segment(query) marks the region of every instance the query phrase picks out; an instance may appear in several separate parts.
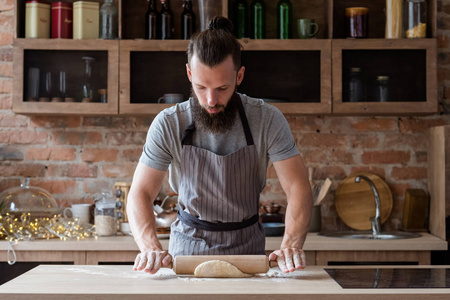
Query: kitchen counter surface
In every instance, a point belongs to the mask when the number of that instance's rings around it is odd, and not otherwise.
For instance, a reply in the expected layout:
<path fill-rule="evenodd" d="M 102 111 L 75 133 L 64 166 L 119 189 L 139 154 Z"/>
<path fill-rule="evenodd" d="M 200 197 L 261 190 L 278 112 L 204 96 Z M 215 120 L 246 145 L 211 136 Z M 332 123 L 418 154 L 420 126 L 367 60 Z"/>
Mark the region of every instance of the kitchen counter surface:
<path fill-rule="evenodd" d="M 372 240 L 354 239 L 334 238 L 319 236 L 315 233 L 308 233 L 304 248 L 305 251 L 424 251 L 447 250 L 447 242 L 439 238 L 427 233 L 421 233 L 421 237 L 410 239 L 388 240 Z M 138 251 L 138 248 L 131 236 L 119 235 L 112 237 L 105 237 L 91 238 L 79 240 L 72 240 L 62 241 L 58 239 L 42 240 L 38 239 L 30 242 L 21 241 L 14 245 L 14 250 L 19 251 Z M 281 243 L 282 237 L 266 237 L 266 250 L 269 251 L 278 249 Z M 4 241 L 0 241 L 0 251 L 8 250 L 8 242 Z M 167 239 L 160 239 L 162 246 L 167 249 L 169 240 Z"/>
<path fill-rule="evenodd" d="M 155 275 L 132 271 L 131 266 L 118 265 L 114 266 L 82 266 L 40 265 L 34 269 L 0 286 L 0 299 L 24 299 L 44 300 L 61 299 L 106 299 L 110 300 L 121 299 L 184 299 L 188 296 L 193 296 L 197 299 L 246 299 L 319 299 L 323 300 L 332 299 L 361 299 L 368 300 L 373 299 L 394 300 L 411 299 L 450 299 L 450 288 L 372 288 L 344 289 L 330 277 L 323 267 L 312 267 L 286 275 L 280 272 L 279 268 L 273 268 L 266 274 L 259 274 L 254 277 L 241 279 L 233 278 L 228 279 L 196 278 L 189 276 L 178 276 L 170 269 L 162 269 Z M 427 268 L 441 268 L 444 272 L 437 272 L 445 275 L 445 269 L 435 266 L 423 266 Z M 407 266 L 400 266 L 397 268 L 410 268 Z M 360 267 L 341 267 L 356 269 Z"/>

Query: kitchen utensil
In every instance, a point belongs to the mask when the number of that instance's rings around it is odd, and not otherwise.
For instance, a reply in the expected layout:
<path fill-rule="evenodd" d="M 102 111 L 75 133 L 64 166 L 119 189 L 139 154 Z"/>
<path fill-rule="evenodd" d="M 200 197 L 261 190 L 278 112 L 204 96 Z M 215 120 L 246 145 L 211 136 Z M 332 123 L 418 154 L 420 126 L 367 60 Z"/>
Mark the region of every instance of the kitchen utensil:
<path fill-rule="evenodd" d="M 336 192 L 335 199 L 336 210 L 339 216 L 346 225 L 357 230 L 371 230 L 371 225 L 370 218 L 375 216 L 375 204 L 374 195 L 368 183 L 362 180 L 360 183 L 355 183 L 355 177 L 359 175 L 363 175 L 371 179 L 378 191 L 381 205 L 381 223 L 383 224 L 388 218 L 392 210 L 393 202 L 391 191 L 385 181 L 378 176 L 374 174 L 364 172 L 360 172 L 348 176 L 339 186 Z"/>
<path fill-rule="evenodd" d="M 213 260 L 219 260 L 227 262 L 235 266 L 244 273 L 252 274 L 261 273 L 266 273 L 269 269 L 269 267 L 277 267 L 278 265 L 276 261 L 269 261 L 267 255 L 195 255 L 191 256 L 176 256 L 173 262 L 169 267 L 172 268 L 175 273 L 179 275 L 193 275 L 196 267 L 202 263 Z"/>
<path fill-rule="evenodd" d="M 321 228 L 321 206 L 318 205 L 314 205 L 312 211 L 310 224 L 308 232 L 320 232 Z"/>
<path fill-rule="evenodd" d="M 315 201 L 315 205 L 320 205 L 323 200 L 328 194 L 332 183 L 330 179 L 328 178 L 327 178 L 322 185 L 320 190 L 318 194 L 317 200 Z"/>
<path fill-rule="evenodd" d="M 264 230 L 265 236 L 281 236 L 284 234 L 285 228 L 285 224 L 283 223 L 274 222 L 272 223 L 262 223 L 263 228 Z"/>
<path fill-rule="evenodd" d="M 272 203 L 264 205 L 263 207 L 266 213 L 271 214 L 277 214 L 281 208 L 282 206 L 280 204 L 274 203 L 272 201 Z"/>
<path fill-rule="evenodd" d="M 170 233 L 170 226 L 177 218 L 177 212 L 176 205 L 175 203 L 171 203 L 169 209 L 165 209 L 163 208 L 165 203 L 169 198 L 177 196 L 177 194 L 175 193 L 171 193 L 166 196 L 162 202 L 161 205 L 154 205 L 153 208 L 156 220 L 156 224 L 157 228 L 167 228 Z"/>

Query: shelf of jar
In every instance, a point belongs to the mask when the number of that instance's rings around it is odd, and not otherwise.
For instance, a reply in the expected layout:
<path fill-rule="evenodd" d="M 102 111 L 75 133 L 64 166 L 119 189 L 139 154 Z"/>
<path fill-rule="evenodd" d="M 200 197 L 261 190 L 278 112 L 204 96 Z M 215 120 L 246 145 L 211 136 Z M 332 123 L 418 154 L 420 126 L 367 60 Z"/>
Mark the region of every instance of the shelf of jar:
<path fill-rule="evenodd" d="M 118 114 L 118 86 L 119 42 L 110 40 L 81 40 L 59 39 L 27 39 L 22 38 L 14 40 L 13 58 L 14 62 L 13 70 L 15 75 L 13 81 L 13 111 L 17 113 L 28 114 L 71 115 L 111 115 Z M 105 82 L 103 86 L 98 88 L 106 88 L 107 92 L 107 103 L 100 103 L 98 97 L 96 102 L 87 103 L 75 102 L 35 102 L 27 101 L 25 95 L 25 70 L 34 66 L 26 64 L 30 57 L 40 65 L 45 65 L 54 72 L 58 68 L 79 69 L 83 69 L 81 60 L 72 60 L 71 55 L 77 58 L 92 54 L 101 58 L 99 62 L 102 71 L 98 75 L 98 81 Z M 72 85 L 79 80 L 80 74 L 76 74 L 72 79 L 69 78 L 67 84 Z M 77 101 L 81 101 L 76 95 L 72 95 Z"/>
<path fill-rule="evenodd" d="M 438 112 L 437 89 L 437 39 L 333 39 L 332 45 L 333 114 L 367 114 L 371 115 L 430 114 Z M 346 77 L 350 68 L 363 68 L 366 72 L 367 86 L 366 93 L 368 102 L 348 102 L 345 95 Z M 389 76 L 391 83 L 391 98 L 386 102 L 376 102 L 372 97 L 373 80 L 377 75 Z"/>

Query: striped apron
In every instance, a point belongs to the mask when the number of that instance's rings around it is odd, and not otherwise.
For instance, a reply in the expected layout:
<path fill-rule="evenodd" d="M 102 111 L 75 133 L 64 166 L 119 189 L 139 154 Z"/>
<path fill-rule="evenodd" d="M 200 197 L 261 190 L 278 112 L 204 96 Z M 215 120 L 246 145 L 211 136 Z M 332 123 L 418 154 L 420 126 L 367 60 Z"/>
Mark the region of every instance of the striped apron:
<path fill-rule="evenodd" d="M 180 183 L 178 201 L 180 208 L 177 219 L 171 226 L 171 232 L 169 244 L 169 253 L 174 257 L 178 255 L 226 255 L 265 254 L 265 239 L 263 230 L 258 221 L 258 216 L 260 189 L 258 174 L 258 157 L 243 106 L 239 96 L 235 94 L 238 98 L 239 115 L 243 126 L 247 142 L 246 146 L 228 155 L 220 156 L 208 150 L 192 146 L 192 137 L 195 132 L 195 123 L 187 127 L 183 135 L 182 145 Z"/>

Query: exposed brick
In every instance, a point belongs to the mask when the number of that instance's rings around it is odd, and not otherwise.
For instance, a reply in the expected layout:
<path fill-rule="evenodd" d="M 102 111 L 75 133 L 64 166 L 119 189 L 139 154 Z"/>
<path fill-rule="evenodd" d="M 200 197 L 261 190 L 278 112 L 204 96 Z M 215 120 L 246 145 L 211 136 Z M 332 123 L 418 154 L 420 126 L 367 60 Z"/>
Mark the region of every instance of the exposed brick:
<path fill-rule="evenodd" d="M 366 134 L 356 134 L 349 137 L 349 141 L 352 148 L 360 148 L 364 149 L 373 148 L 377 147 L 379 144 L 379 139 L 378 135 L 368 133 Z"/>
<path fill-rule="evenodd" d="M 380 176 L 381 178 L 385 178 L 386 177 L 385 173 L 385 169 L 381 167 L 375 166 L 357 166 L 351 168 L 351 174 L 363 172 L 366 172 L 374 174 Z"/>
<path fill-rule="evenodd" d="M 153 118 L 144 117 L 138 118 L 115 117 L 112 117 L 111 120 L 111 128 L 117 129 L 132 130 L 134 131 L 135 129 L 143 131 L 147 131 L 153 119 Z"/>
<path fill-rule="evenodd" d="M 302 136 L 299 143 L 298 144 L 303 146 L 322 147 L 344 147 L 345 145 L 345 139 L 343 135 L 337 134 L 318 134 L 313 133 L 309 134 L 306 134 L 302 135 Z"/>
<path fill-rule="evenodd" d="M 84 116 L 82 125 L 85 127 L 111 127 L 111 117 L 85 117 Z"/>
<path fill-rule="evenodd" d="M 138 161 L 142 153 L 142 149 L 140 148 L 137 148 L 133 149 L 129 149 L 123 150 L 123 156 L 127 161 L 134 162 Z"/>
<path fill-rule="evenodd" d="M 14 37 L 14 33 L 12 32 L 0 32 L 0 46 L 9 45 L 11 45 L 13 43 Z"/>
<path fill-rule="evenodd" d="M 328 151 L 324 148 L 320 149 L 321 148 L 312 150 L 308 149 L 300 149 L 303 159 L 306 165 L 307 164 L 314 163 L 321 164 L 327 160 L 328 155 Z"/>
<path fill-rule="evenodd" d="M 47 144 L 47 132 L 40 132 L 21 130 L 15 130 L 13 131 L 0 131 L 0 143 L 19 144 Z"/>
<path fill-rule="evenodd" d="M 147 133 L 143 132 L 110 132 L 105 135 L 105 140 L 107 141 L 108 145 L 120 146 L 121 145 L 138 145 L 142 146 L 145 142 Z"/>
<path fill-rule="evenodd" d="M 266 181 L 266 185 L 263 191 L 264 194 L 279 194 L 284 193 L 284 192 L 278 179 L 269 179 Z"/>
<path fill-rule="evenodd" d="M 12 62 L 13 60 L 13 48 L 11 47 L 5 48 L 7 47 L 0 47 L 0 61 L 7 62 L 5 61 Z"/>
<path fill-rule="evenodd" d="M 447 13 L 445 14 L 450 14 L 450 5 L 448 4 L 443 5 L 441 1 L 436 1 L 439 3 L 441 2 L 441 5 L 439 5 L 437 6 L 441 6 L 442 12 Z"/>
<path fill-rule="evenodd" d="M 21 183 L 19 179 L 1 179 L 0 182 L 0 193 L 1 193 L 10 188 L 17 187 L 19 187 Z"/>
<path fill-rule="evenodd" d="M 12 78 L 13 74 L 13 64 L 10 62 L 0 62 L 0 77 L 7 77 Z"/>
<path fill-rule="evenodd" d="M 444 82 L 442 81 L 446 80 L 448 71 L 447 69 L 439 68 L 438 66 L 437 71 L 437 76 L 438 82 Z"/>
<path fill-rule="evenodd" d="M 319 117 L 307 116 L 286 116 L 286 118 L 292 131 L 309 132 L 316 132 L 320 130 L 323 126 L 323 119 Z"/>
<path fill-rule="evenodd" d="M 49 165 L 47 173 L 48 176 L 57 177 L 71 177 L 78 178 L 76 177 L 90 178 L 97 177 L 97 166 L 84 164 L 62 164 L 64 165 L 58 164 L 60 165 Z"/>
<path fill-rule="evenodd" d="M 30 123 L 32 127 L 56 128 L 75 128 L 80 127 L 81 121 L 81 117 L 54 117 L 36 116 L 32 116 L 30 119 Z"/>
<path fill-rule="evenodd" d="M 28 118 L 22 115 L 8 114 L 0 114 L 0 127 L 26 127 L 28 124 Z"/>
<path fill-rule="evenodd" d="M 76 159 L 76 152 L 75 154 L 76 148 L 31 148 L 26 151 L 26 156 L 27 160 L 43 160 L 66 161 L 72 161 Z"/>
<path fill-rule="evenodd" d="M 267 179 L 274 179 L 278 178 L 276 172 L 275 167 L 274 169 L 273 163 L 270 163 L 267 169 L 266 175 Z"/>
<path fill-rule="evenodd" d="M 449 42 L 448 36 L 443 34 L 439 34 L 437 37 L 437 47 L 440 48 L 448 48 Z"/>
<path fill-rule="evenodd" d="M 52 142 L 59 145 L 87 145 L 98 144 L 102 142 L 102 135 L 97 132 L 72 132 L 58 131 L 54 131 L 52 135 Z"/>
<path fill-rule="evenodd" d="M 14 0 L 0 0 L 0 11 L 6 11 L 13 10 L 14 8 Z"/>
<path fill-rule="evenodd" d="M 407 164 L 410 160 L 410 153 L 407 151 L 393 151 L 395 150 L 389 151 L 367 151 L 362 154 L 361 159 L 364 164 Z"/>
<path fill-rule="evenodd" d="M 360 118 L 354 117 L 348 117 L 344 118 L 340 117 L 329 117 L 328 119 L 327 117 L 325 124 L 329 123 L 328 124 L 328 126 L 319 130 L 324 133 L 337 133 L 352 134 L 353 132 L 352 127 L 351 129 L 351 124 L 357 121 Z"/>
<path fill-rule="evenodd" d="M 0 110 L 10 110 L 12 107 L 12 99 L 11 94 L 0 94 Z"/>
<path fill-rule="evenodd" d="M 9 94 L 12 93 L 12 79 L 8 78 L 0 78 L 0 93 L 5 93 Z M 1 37 L 1 33 L 0 35 Z"/>
<path fill-rule="evenodd" d="M 136 164 L 130 163 L 115 163 L 117 164 L 110 165 L 106 165 L 102 167 L 102 172 L 105 177 L 118 178 L 130 178 L 133 176 L 136 166 Z"/>
<path fill-rule="evenodd" d="M 431 127 L 437 126 L 446 125 L 447 123 L 446 119 L 442 118 L 438 118 L 434 117 L 434 118 L 425 119 L 413 118 L 409 117 L 407 118 L 400 118 L 400 131 L 404 133 L 419 132 L 425 132 Z"/>
<path fill-rule="evenodd" d="M 422 134 L 391 134 L 387 133 L 385 137 L 385 141 L 384 146 L 385 149 L 404 149 L 409 146 L 410 147 L 417 150 L 425 150 L 427 147 L 427 137 Z"/>
<path fill-rule="evenodd" d="M 17 164 L 18 163 L 11 165 L 12 164 L 5 165 L 7 164 L 1 164 L 0 167 L 0 174 L 4 177 L 22 176 L 23 177 L 41 177 L 45 176 L 45 165 L 37 164 Z"/>
<path fill-rule="evenodd" d="M 105 180 L 91 179 L 87 179 L 83 181 L 84 191 L 85 193 L 92 194 L 98 193 L 101 191 L 112 191 L 113 184 L 110 182 Z"/>
<path fill-rule="evenodd" d="M 99 148 L 85 148 L 87 149 L 83 149 L 81 158 L 83 161 L 90 162 L 101 162 L 99 161 L 113 162 L 117 161 L 118 150 L 117 149 Z"/>
<path fill-rule="evenodd" d="M 357 130 L 355 131 L 364 132 L 369 131 L 371 132 L 380 131 L 384 132 L 397 130 L 397 120 L 393 118 L 365 118 L 361 120 L 352 124 L 351 123 L 351 128 Z"/>
<path fill-rule="evenodd" d="M 36 186 L 42 188 L 46 190 L 51 194 L 72 194 L 76 192 L 77 182 L 74 180 L 49 180 L 51 181 L 46 180 L 38 179 L 40 180 L 35 179 L 30 181 L 30 185 Z"/>
<path fill-rule="evenodd" d="M 318 180 L 324 180 L 327 178 L 329 178 L 333 180 L 340 180 L 344 179 L 348 176 L 347 175 L 345 171 L 342 167 L 336 166 L 324 166 L 316 169 L 314 173 L 314 178 Z"/>
<path fill-rule="evenodd" d="M 5 146 L 7 147 L 0 147 L 0 160 L 11 160 L 16 161 L 23 160 L 24 158 L 24 156 L 21 150 L 18 149 L 13 147 Z"/>
<path fill-rule="evenodd" d="M 450 89 L 449 87 L 445 87 L 444 90 L 444 99 L 450 99 Z"/>
<path fill-rule="evenodd" d="M 400 183 L 402 184 L 396 183 L 390 183 L 389 186 L 394 197 L 396 197 L 394 196 L 400 197 L 404 196 L 407 189 L 411 188 L 411 186 L 407 183 Z"/>
<path fill-rule="evenodd" d="M 416 162 L 419 163 L 426 163 L 428 161 L 427 158 L 427 152 L 425 151 L 416 151 L 415 154 L 416 158 Z"/>
<path fill-rule="evenodd" d="M 333 149 L 331 152 L 330 157 L 330 162 L 335 162 L 341 164 L 355 164 L 352 153 L 345 149 L 346 150 L 337 150 Z"/>
<path fill-rule="evenodd" d="M 2 32 L 7 32 L 14 33 L 14 14 L 10 13 L 1 13 L 0 16 L 0 20 L 1 28 Z"/>
<path fill-rule="evenodd" d="M 421 167 L 401 167 L 403 168 L 394 167 L 391 172 L 391 175 L 393 179 L 401 180 L 420 179 L 426 179 L 427 177 L 427 168 Z"/>

